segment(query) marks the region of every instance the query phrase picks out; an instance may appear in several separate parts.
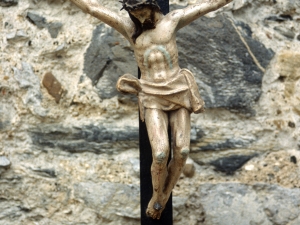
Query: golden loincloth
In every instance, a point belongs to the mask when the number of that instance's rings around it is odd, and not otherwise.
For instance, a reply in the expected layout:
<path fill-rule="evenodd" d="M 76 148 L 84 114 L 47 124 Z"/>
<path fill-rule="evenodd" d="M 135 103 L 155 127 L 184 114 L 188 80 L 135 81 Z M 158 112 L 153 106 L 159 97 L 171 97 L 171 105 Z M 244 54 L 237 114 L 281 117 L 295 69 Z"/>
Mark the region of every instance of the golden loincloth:
<path fill-rule="evenodd" d="M 198 87 L 195 81 L 193 74 L 189 70 L 185 69 L 181 69 L 176 77 L 172 79 L 157 83 L 151 82 L 141 79 L 140 80 L 130 74 L 126 74 L 119 78 L 117 84 L 117 88 L 120 92 L 127 93 L 136 94 L 138 95 L 141 120 L 144 121 L 144 108 L 159 109 L 164 111 L 168 111 L 175 110 L 181 108 L 186 108 L 189 112 L 199 113 L 204 111 L 204 102 L 201 97 L 199 93 Z"/>

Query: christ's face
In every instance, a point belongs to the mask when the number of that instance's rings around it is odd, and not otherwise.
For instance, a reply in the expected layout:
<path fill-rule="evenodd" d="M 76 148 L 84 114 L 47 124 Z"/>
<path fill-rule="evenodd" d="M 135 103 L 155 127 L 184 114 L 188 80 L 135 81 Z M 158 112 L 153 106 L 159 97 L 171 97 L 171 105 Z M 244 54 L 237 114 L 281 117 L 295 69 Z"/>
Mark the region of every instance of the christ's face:
<path fill-rule="evenodd" d="M 131 14 L 135 17 L 143 24 L 145 21 L 150 20 L 151 20 L 151 16 L 152 12 L 150 8 L 146 7 L 144 7 L 142 8 L 130 11 Z"/>
<path fill-rule="evenodd" d="M 144 7 L 142 8 L 130 11 L 130 15 L 131 14 L 140 21 L 144 29 L 151 29 L 155 27 L 154 16 L 154 11 L 150 10 L 152 9 L 148 7 Z"/>

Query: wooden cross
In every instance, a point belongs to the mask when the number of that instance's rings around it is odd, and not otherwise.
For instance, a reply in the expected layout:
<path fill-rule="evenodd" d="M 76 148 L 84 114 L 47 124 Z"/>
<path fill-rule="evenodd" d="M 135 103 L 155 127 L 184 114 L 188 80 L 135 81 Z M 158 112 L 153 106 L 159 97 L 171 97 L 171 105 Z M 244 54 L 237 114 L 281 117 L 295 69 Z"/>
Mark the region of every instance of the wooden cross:
<path fill-rule="evenodd" d="M 151 199 L 153 190 L 152 185 L 151 171 L 152 157 L 152 150 L 150 144 L 146 127 L 146 124 L 139 119 L 139 130 L 140 152 L 140 196 L 141 218 L 141 225 L 173 225 L 173 219 L 172 212 L 173 214 L 172 205 L 172 195 L 171 195 L 161 216 L 160 220 L 155 220 L 151 218 L 146 216 L 146 210 L 150 199 Z M 167 14 L 169 11 L 169 0 L 156 0 L 161 9 L 163 14 Z M 171 137 L 169 128 L 169 138 Z M 140 77 L 140 70 L 139 72 L 139 79 Z M 170 145 L 171 147 L 171 142 Z"/>

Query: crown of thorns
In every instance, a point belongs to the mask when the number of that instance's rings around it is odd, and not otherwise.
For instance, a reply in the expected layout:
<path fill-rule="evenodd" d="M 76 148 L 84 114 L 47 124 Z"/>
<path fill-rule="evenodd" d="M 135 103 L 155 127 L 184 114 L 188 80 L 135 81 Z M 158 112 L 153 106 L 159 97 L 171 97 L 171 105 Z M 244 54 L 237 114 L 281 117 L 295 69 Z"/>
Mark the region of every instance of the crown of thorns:
<path fill-rule="evenodd" d="M 124 10 L 129 11 L 139 9 L 146 6 L 154 7 L 160 10 L 160 8 L 156 1 L 157 0 L 123 0 L 118 2 L 122 3 L 122 6 L 121 10 L 126 9 Z"/>

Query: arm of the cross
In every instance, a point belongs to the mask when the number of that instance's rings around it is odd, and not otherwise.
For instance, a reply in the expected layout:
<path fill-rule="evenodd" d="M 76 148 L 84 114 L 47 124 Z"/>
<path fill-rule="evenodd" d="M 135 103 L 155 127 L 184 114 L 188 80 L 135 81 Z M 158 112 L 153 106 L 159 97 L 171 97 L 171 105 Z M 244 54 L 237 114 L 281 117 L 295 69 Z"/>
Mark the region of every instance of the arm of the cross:
<path fill-rule="evenodd" d="M 118 31 L 120 33 L 127 39 L 130 40 L 130 37 L 128 36 L 128 32 L 133 26 L 131 21 L 129 18 L 123 17 L 119 15 L 115 12 L 99 4 L 98 1 L 92 0 L 69 0 L 72 2 L 81 9 L 85 12 L 97 18 L 103 22 L 107 24 Z"/>
<path fill-rule="evenodd" d="M 177 30 L 189 24 L 193 21 L 202 16 L 208 13 L 216 10 L 220 8 L 233 1 L 234 0 L 204 0 L 200 2 L 190 5 L 183 9 L 177 10 L 173 13 L 172 11 L 170 14 L 172 17 L 172 12 L 175 20 L 178 20 Z"/>

